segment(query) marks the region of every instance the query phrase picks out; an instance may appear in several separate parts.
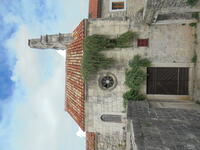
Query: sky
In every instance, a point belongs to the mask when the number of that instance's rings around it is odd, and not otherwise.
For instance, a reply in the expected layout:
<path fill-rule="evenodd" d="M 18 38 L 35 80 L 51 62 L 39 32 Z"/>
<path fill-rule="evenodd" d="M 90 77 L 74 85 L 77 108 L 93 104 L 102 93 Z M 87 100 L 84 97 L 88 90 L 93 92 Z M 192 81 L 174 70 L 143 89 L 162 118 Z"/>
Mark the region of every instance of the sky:
<path fill-rule="evenodd" d="M 54 50 L 44 50 L 32 49 L 28 47 L 28 39 L 33 38 L 39 38 L 41 35 L 63 33 L 71 33 L 83 18 L 87 18 L 88 12 L 88 0 L 0 0 L 0 28 L 1 32 L 0 37 L 0 150 L 81 150 L 85 150 L 85 135 L 70 116 L 64 111 L 65 89 L 65 58 Z"/>

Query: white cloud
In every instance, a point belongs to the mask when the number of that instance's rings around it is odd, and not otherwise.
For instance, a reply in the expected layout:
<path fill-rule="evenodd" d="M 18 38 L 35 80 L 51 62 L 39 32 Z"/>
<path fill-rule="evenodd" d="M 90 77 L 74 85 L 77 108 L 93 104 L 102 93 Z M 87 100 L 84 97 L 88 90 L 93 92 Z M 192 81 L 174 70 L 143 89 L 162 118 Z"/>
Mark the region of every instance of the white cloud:
<path fill-rule="evenodd" d="M 22 81 L 24 85 L 25 86 L 29 88 L 36 88 L 38 84 L 39 86 L 40 81 L 40 77 L 38 71 L 38 70 L 40 67 L 39 61 L 38 59 L 38 55 L 37 51 L 34 51 L 29 49 L 27 44 L 27 40 L 30 35 L 29 35 L 27 27 L 23 25 L 22 24 L 19 28 L 18 32 L 10 39 L 7 42 L 7 48 L 11 50 L 9 51 L 16 54 L 17 61 L 13 73 L 14 71 L 14 74 L 13 79 L 17 80 L 18 78 L 24 81 Z"/>
<path fill-rule="evenodd" d="M 80 127 L 76 133 L 77 136 L 82 138 L 86 136 L 85 131 L 84 133 Z"/>
<path fill-rule="evenodd" d="M 29 149 L 30 150 L 53 150 L 57 149 L 61 150 L 68 147 L 73 146 L 79 149 L 84 149 L 84 140 L 78 142 L 78 138 L 76 138 L 76 134 L 77 126 L 68 115 L 64 112 L 64 108 L 65 68 L 64 66 L 65 62 L 64 58 L 56 54 L 53 50 L 49 51 L 41 52 L 41 50 L 33 49 L 28 48 L 27 43 L 27 39 L 29 35 L 28 27 L 24 26 L 20 26 L 18 31 L 7 43 L 8 47 L 13 50 L 16 54 L 17 60 L 13 74 L 14 74 L 13 80 L 18 84 L 22 83 L 26 90 L 26 99 L 28 100 L 22 102 L 14 96 L 12 104 L 13 110 L 12 118 L 9 127 L 5 127 L 7 128 L 6 132 L 11 132 L 9 141 L 11 146 L 17 150 Z M 49 55 L 49 61 L 53 61 L 51 68 L 52 70 L 52 75 L 48 76 L 45 80 L 40 78 L 44 74 L 46 69 L 41 66 L 43 59 L 47 55 Z M 82 146 L 76 144 L 71 141 L 77 140 L 76 143 L 82 143 Z M 50 54 L 53 53 L 53 56 Z"/>
<path fill-rule="evenodd" d="M 66 58 L 66 51 L 61 50 L 57 50 L 57 53 L 63 57 L 64 58 Z"/>
<path fill-rule="evenodd" d="M 13 75 L 12 79 L 16 84 L 16 88 L 10 105 L 6 105 L 4 108 L 4 118 L 2 122 L 0 122 L 0 144 L 1 150 L 67 150 L 78 150 L 85 149 L 85 138 L 84 140 L 85 135 L 68 114 L 64 111 L 65 89 L 65 58 L 60 56 L 54 51 L 43 51 L 29 48 L 27 42 L 28 38 L 39 37 L 41 34 L 48 33 L 70 32 L 76 26 L 83 15 L 87 16 L 87 10 L 88 0 L 84 0 L 84 3 L 80 0 L 71 1 L 67 0 L 58 0 L 60 1 L 49 0 L 43 1 L 46 8 L 52 14 L 44 13 L 42 22 L 36 14 L 35 10 L 40 4 L 34 0 L 21 0 L 10 3 L 10 12 L 4 15 L 4 22 L 14 24 L 17 26 L 17 32 L 7 41 L 6 46 L 9 50 L 10 53 L 15 54 L 17 59 L 16 63 L 13 67 Z M 79 16 L 77 19 L 69 18 L 72 15 Z M 78 4 L 81 1 L 81 11 L 79 11 Z M 72 8 L 69 3 L 75 7 L 78 7 L 76 9 Z M 8 143 L 10 146 L 8 149 Z"/>

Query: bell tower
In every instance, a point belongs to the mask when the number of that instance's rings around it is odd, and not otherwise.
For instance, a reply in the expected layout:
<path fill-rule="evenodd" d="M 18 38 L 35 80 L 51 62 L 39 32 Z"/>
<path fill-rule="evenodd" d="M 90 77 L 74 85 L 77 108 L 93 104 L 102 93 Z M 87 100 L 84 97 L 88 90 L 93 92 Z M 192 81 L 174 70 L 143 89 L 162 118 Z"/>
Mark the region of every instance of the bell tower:
<path fill-rule="evenodd" d="M 65 34 L 58 33 L 60 34 L 49 35 L 41 36 L 40 38 L 36 39 L 29 39 L 28 42 L 29 47 L 33 48 L 44 49 L 57 49 L 66 50 L 67 47 L 70 43 L 72 39 L 72 35 L 71 33 Z"/>

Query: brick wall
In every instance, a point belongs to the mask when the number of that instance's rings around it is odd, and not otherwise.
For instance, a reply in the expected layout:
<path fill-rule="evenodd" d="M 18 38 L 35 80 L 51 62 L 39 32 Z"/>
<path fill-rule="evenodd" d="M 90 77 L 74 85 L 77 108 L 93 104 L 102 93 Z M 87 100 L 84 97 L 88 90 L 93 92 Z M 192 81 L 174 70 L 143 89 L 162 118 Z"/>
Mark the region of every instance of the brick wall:
<path fill-rule="evenodd" d="M 86 133 L 86 150 L 95 150 L 95 133 L 87 132 Z"/>
<path fill-rule="evenodd" d="M 73 34 L 73 40 L 69 46 L 67 51 L 66 64 L 66 94 L 65 109 L 72 117 L 77 123 L 84 132 L 85 128 L 85 115 L 84 117 L 85 112 L 84 108 L 85 98 L 85 94 L 84 83 L 82 75 L 80 71 L 81 71 L 81 61 L 83 54 L 83 42 L 85 35 L 85 20 L 83 20 L 74 31 Z"/>
<path fill-rule="evenodd" d="M 89 18 L 100 18 L 101 17 L 101 13 L 100 8 L 101 10 L 100 0 L 90 0 L 89 3 Z"/>

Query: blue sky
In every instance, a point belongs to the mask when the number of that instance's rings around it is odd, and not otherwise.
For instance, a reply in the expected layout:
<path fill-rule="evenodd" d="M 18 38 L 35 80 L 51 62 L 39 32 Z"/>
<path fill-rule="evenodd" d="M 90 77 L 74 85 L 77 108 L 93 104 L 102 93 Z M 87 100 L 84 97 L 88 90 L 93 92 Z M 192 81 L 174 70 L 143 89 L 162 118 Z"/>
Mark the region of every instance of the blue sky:
<path fill-rule="evenodd" d="M 79 23 L 83 18 L 87 18 L 88 10 L 88 0 L 5 0 L 1 0 L 0 7 L 0 27 L 1 31 L 0 40 L 0 150 L 85 150 L 85 139 L 74 121 L 64 110 L 64 92 L 65 58 L 60 55 L 54 50 L 44 50 L 30 49 L 27 44 L 28 38 L 36 38 L 43 34 L 70 33 Z"/>

